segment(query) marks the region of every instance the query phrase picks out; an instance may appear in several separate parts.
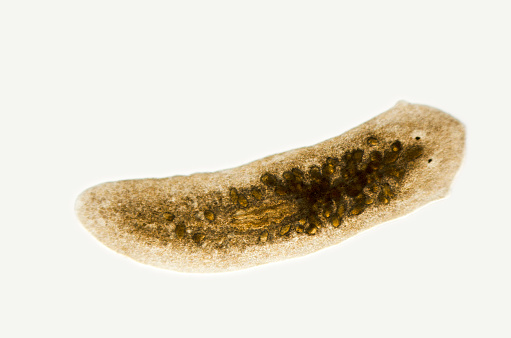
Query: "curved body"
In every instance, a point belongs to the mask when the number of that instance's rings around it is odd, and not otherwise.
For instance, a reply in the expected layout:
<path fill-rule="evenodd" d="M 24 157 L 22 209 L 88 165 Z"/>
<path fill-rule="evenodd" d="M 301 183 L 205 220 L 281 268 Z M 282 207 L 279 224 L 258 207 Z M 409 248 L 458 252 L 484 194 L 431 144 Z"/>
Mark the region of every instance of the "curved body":
<path fill-rule="evenodd" d="M 308 254 L 337 243 L 377 224 L 402 216 L 427 203 L 445 196 L 463 158 L 465 134 L 463 125 L 451 116 L 431 107 L 406 103 L 401 101 L 388 111 L 341 135 L 312 146 L 293 150 L 264 158 L 242 166 L 213 173 L 202 173 L 158 179 L 142 179 L 106 183 L 90 188 L 81 194 L 76 203 L 76 211 L 81 222 L 96 238 L 109 247 L 140 262 L 162 268 L 186 272 L 219 272 L 236 270 Z"/>

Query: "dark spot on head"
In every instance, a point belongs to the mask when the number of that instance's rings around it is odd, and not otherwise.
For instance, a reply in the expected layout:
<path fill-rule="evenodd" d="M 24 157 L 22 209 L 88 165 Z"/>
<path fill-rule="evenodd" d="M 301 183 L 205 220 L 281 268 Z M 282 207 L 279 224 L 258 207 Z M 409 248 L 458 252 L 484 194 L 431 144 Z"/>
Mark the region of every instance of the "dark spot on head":
<path fill-rule="evenodd" d="M 431 163 L 432 161 L 432 159 L 428 159 L 428 163 Z"/>
<path fill-rule="evenodd" d="M 414 138 L 417 140 L 420 140 L 420 137 L 418 136 Z"/>

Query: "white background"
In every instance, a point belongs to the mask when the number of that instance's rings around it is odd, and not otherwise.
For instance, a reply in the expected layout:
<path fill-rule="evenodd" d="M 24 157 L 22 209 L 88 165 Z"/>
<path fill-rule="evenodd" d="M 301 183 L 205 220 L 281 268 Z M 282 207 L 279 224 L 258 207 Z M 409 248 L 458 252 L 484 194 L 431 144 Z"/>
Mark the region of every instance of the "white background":
<path fill-rule="evenodd" d="M 511 238 L 510 203 L 511 26 L 509 1 L 187 1 L 2 1 L 0 5 L 1 222 L 0 337 L 511 337 Z M 371 229 L 339 245 L 302 258 L 233 273 L 210 275 L 182 274 L 144 266 L 107 249 L 85 231 L 74 216 L 74 200 L 81 191 L 100 182 L 132 178 L 161 177 L 233 167 L 278 152 L 313 144 L 340 134 L 390 108 L 399 99 L 436 106 L 463 121 L 467 128 L 466 159 L 452 186 L 451 195 L 398 220 Z"/>

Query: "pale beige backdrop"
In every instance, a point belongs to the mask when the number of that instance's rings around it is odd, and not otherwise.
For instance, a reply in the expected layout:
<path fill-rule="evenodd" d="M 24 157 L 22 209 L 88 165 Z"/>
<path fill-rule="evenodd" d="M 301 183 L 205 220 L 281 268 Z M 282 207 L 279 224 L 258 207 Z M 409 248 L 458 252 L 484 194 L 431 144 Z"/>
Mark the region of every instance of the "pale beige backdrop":
<path fill-rule="evenodd" d="M 0 78 L 1 220 L 0 337 L 496 337 L 510 337 L 511 299 L 509 193 L 509 137 L 511 78 L 509 1 L 263 1 L 84 1 L 1 1 L 0 6 Z M 401 219 L 378 226 L 343 243 L 307 257 L 233 273 L 213 275 L 180 274 L 143 266 L 105 248 L 83 229 L 74 214 L 74 200 L 82 190 L 104 181 L 149 177 L 161 177 L 234 167 L 268 155 L 332 138 L 386 110 L 401 99 L 440 108 L 466 124 L 468 152 L 448 198 L 429 205 Z"/>

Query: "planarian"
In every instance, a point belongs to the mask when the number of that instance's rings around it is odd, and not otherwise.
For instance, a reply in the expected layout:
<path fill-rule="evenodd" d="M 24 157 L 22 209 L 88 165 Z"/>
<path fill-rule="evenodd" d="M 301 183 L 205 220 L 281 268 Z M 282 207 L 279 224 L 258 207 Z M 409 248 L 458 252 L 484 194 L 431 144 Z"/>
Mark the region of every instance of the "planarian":
<path fill-rule="evenodd" d="M 388 111 L 341 135 L 312 146 L 288 151 L 261 159 L 242 166 L 213 173 L 205 173 L 156 179 L 141 179 L 104 183 L 88 189 L 79 196 L 76 203 L 77 215 L 87 230 L 106 246 L 139 262 L 162 268 L 185 272 L 219 272 L 236 270 L 305 255 L 336 244 L 370 227 L 404 215 L 432 201 L 445 197 L 463 158 L 465 137 L 464 127 L 460 122 L 449 115 L 431 107 L 401 101 Z"/>

